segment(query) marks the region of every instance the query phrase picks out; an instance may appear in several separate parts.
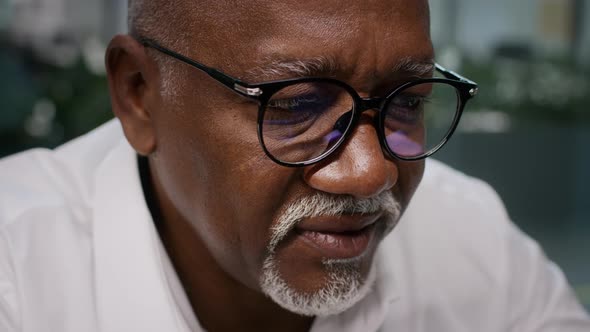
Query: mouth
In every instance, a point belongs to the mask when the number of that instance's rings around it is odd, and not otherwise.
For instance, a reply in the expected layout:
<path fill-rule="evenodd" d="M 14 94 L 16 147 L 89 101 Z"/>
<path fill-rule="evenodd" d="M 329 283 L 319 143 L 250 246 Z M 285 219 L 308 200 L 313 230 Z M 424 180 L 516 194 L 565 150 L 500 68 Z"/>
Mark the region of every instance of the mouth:
<path fill-rule="evenodd" d="M 324 258 L 331 259 L 350 259 L 359 257 L 365 254 L 375 244 L 376 225 L 380 215 L 365 215 L 360 217 L 356 216 L 320 217 L 306 220 L 298 225 L 295 229 L 296 236 L 309 246 L 318 251 Z"/>

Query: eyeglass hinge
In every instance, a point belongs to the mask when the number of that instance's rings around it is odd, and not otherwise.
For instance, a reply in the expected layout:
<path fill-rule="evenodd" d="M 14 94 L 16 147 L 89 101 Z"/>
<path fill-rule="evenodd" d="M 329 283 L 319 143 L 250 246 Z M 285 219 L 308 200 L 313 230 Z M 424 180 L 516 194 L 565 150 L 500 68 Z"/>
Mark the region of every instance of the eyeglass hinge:
<path fill-rule="evenodd" d="M 236 83 L 234 86 L 234 89 L 239 92 L 249 96 L 254 96 L 256 97 L 262 95 L 263 91 L 259 88 L 248 88 L 240 85 Z"/>
<path fill-rule="evenodd" d="M 473 97 L 474 97 L 478 94 L 479 90 L 478 88 L 472 88 L 471 90 L 470 88 L 469 94 Z"/>

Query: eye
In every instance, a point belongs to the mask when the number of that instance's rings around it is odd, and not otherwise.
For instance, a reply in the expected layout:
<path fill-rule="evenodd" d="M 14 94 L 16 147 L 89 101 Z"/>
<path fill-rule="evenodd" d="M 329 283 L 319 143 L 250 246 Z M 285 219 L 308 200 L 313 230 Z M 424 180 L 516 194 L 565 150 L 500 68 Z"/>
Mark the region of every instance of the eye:
<path fill-rule="evenodd" d="M 309 111 L 319 109 L 322 104 L 317 95 L 304 95 L 295 97 L 287 98 L 276 99 L 269 101 L 267 107 L 277 109 L 288 111 L 298 112 L 305 111 Z"/>
<path fill-rule="evenodd" d="M 319 100 L 314 94 L 306 95 L 292 97 L 282 96 L 279 98 L 270 100 L 266 106 L 264 121 L 267 128 L 275 128 L 272 130 L 277 130 L 279 126 L 294 127 L 289 130 L 303 131 L 308 128 L 321 113 L 321 109 Z"/>
<path fill-rule="evenodd" d="M 266 111 L 265 120 L 275 125 L 295 125 L 310 124 L 314 122 L 323 115 L 332 110 L 337 104 L 337 98 L 329 94 L 315 93 L 310 93 L 290 97 L 283 93 L 279 98 L 271 99 L 266 106 Z"/>
<path fill-rule="evenodd" d="M 411 110 L 415 110 L 421 107 L 422 104 L 426 101 L 426 97 L 419 96 L 415 95 L 399 95 L 394 98 L 391 103 L 394 107 L 406 109 Z"/>
<path fill-rule="evenodd" d="M 346 90 L 340 86 L 329 82 L 313 82 L 311 83 L 298 83 L 286 86 L 273 94 L 265 105 L 262 126 L 265 135 L 273 136 L 273 140 L 282 139 L 286 137 L 295 137 L 305 133 L 305 139 L 312 141 L 320 138 L 332 131 L 335 121 L 343 114 L 351 110 L 354 105 L 354 100 Z"/>
<path fill-rule="evenodd" d="M 387 108 L 387 119 L 392 121 L 399 122 L 406 124 L 416 124 L 423 119 L 424 104 L 428 103 L 428 97 L 414 94 L 408 94 L 404 93 L 394 97 L 390 102 Z"/>

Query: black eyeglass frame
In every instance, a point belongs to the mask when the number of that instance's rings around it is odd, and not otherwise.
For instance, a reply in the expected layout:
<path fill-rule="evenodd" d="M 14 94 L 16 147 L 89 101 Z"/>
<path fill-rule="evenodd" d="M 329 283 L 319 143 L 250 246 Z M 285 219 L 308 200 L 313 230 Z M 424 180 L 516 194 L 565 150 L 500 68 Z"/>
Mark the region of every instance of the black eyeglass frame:
<path fill-rule="evenodd" d="M 333 78 L 321 77 L 301 77 L 257 83 L 248 83 L 224 73 L 214 68 L 205 65 L 162 46 L 152 39 L 146 38 L 137 38 L 144 47 L 149 47 L 174 58 L 203 72 L 233 91 L 241 95 L 259 102 L 257 129 L 259 142 L 267 156 L 279 165 L 290 167 L 299 167 L 311 165 L 320 162 L 329 156 L 341 146 L 348 138 L 351 132 L 358 124 L 361 114 L 367 110 L 374 109 L 378 110 L 378 133 L 381 146 L 393 158 L 405 161 L 416 161 L 427 158 L 437 152 L 448 141 L 455 131 L 461 117 L 467 101 L 477 95 L 479 89 L 477 83 L 462 76 L 435 63 L 435 69 L 446 78 L 428 78 L 412 80 L 396 88 L 385 97 L 362 98 L 351 86 L 344 82 Z M 290 85 L 311 82 L 328 83 L 336 85 L 347 91 L 353 99 L 352 119 L 342 134 L 342 138 L 335 144 L 318 156 L 309 160 L 301 162 L 285 162 L 278 159 L 269 152 L 264 144 L 263 133 L 263 122 L 265 109 L 271 97 L 278 91 Z M 401 156 L 391 150 L 385 136 L 385 109 L 390 101 L 400 92 L 413 86 L 427 83 L 445 83 L 454 87 L 458 95 L 458 104 L 453 121 L 449 129 L 439 144 L 425 153 L 411 157 Z"/>

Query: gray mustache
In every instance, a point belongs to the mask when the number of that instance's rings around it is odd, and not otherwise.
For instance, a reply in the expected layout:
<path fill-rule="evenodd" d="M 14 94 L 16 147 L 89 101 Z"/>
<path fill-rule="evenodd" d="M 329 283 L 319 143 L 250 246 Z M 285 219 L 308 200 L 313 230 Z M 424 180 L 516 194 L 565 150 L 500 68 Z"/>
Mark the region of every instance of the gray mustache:
<path fill-rule="evenodd" d="M 389 222 L 395 222 L 398 218 L 401 212 L 401 206 L 390 191 L 386 191 L 375 197 L 361 199 L 346 195 L 339 196 L 322 193 L 317 193 L 311 196 L 304 197 L 290 204 L 279 218 L 276 224 L 271 229 L 271 238 L 268 247 L 268 252 L 273 253 L 281 240 L 302 220 L 306 218 L 325 216 L 337 216 L 349 214 L 371 214 L 383 212 L 387 215 L 385 219 Z"/>

